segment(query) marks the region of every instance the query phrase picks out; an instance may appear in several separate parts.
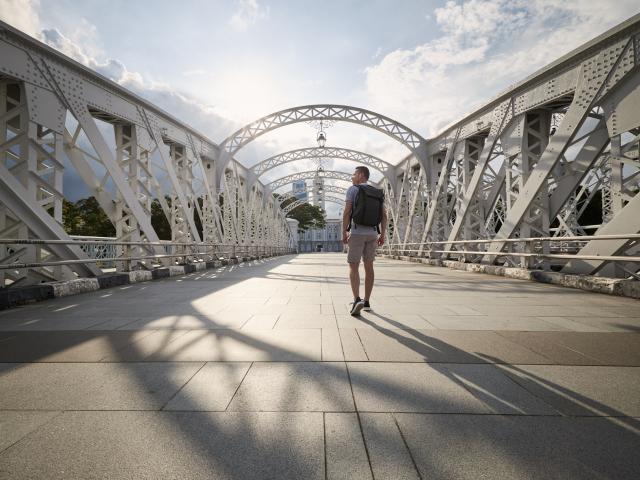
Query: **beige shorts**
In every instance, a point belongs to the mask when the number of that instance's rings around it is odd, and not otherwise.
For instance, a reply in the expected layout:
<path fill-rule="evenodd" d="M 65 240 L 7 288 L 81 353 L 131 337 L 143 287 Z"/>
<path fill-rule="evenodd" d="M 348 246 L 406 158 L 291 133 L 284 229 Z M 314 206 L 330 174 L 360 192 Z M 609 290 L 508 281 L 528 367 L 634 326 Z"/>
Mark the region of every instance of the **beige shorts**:
<path fill-rule="evenodd" d="M 365 261 L 373 261 L 375 257 L 375 253 L 377 246 L 378 234 L 372 235 L 351 235 L 348 242 L 348 252 L 347 259 L 348 263 L 359 263 L 362 258 Z"/>

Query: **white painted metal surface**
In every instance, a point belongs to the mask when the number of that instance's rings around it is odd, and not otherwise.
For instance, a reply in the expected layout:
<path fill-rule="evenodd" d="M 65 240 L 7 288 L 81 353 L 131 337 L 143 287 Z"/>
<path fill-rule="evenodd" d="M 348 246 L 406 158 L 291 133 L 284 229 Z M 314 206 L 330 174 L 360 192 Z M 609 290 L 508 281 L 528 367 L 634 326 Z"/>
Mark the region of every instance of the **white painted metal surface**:
<path fill-rule="evenodd" d="M 640 230 L 640 18 L 636 16 L 517 84 L 428 141 L 403 124 L 369 110 L 343 105 L 310 105 L 286 109 L 256 120 L 229 136 L 220 146 L 155 106 L 48 47 L 0 23 L 0 238 L 69 239 L 61 226 L 64 195 L 62 176 L 66 157 L 115 226 L 118 240 L 133 242 L 117 248 L 123 259 L 158 254 L 157 235 L 151 223 L 151 203 L 156 199 L 171 226 L 173 242 L 206 242 L 242 245 L 290 246 L 291 234 L 280 203 L 292 196 L 288 191 L 276 199 L 271 193 L 294 181 L 313 178 L 349 182 L 351 171 L 297 172 L 264 184 L 258 179 L 269 170 L 293 161 L 329 157 L 351 160 L 382 172 L 390 221 L 387 243 L 393 247 L 446 258 L 465 248 L 461 241 L 482 241 L 463 253 L 465 260 L 561 269 L 566 272 L 626 277 L 637 275 L 639 240 L 629 236 L 567 244 L 582 258 L 566 259 L 549 253 L 549 242 L 512 242 L 519 238 L 556 238 L 603 234 L 632 235 Z M 355 123 L 384 133 L 407 147 L 408 155 L 398 163 L 346 148 L 304 148 L 277 154 L 247 169 L 233 158 L 240 149 L 263 134 L 297 123 L 320 120 Z M 74 245 L 0 245 L 2 264 L 83 259 L 84 253 Z M 90 264 L 75 263 L 53 268 L 5 269 L 0 272 L 0 285 L 96 274 Z M 324 194 L 341 203 L 346 186 L 324 184 Z M 145 267 L 141 261 L 118 261 L 120 269 Z M 586 218 L 587 212 L 602 212 L 602 219 Z M 436 251 L 429 247 L 434 242 L 442 246 Z"/>

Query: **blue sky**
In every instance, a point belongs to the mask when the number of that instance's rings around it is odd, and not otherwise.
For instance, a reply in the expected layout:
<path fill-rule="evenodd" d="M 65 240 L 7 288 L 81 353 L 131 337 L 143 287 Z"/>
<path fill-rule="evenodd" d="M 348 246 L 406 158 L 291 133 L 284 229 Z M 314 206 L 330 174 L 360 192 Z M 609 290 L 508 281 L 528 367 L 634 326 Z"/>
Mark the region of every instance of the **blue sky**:
<path fill-rule="evenodd" d="M 189 0 L 176 1 L 156 0 L 0 0 L 0 18 L 62 51 L 148 99 L 219 142 L 243 124 L 282 108 L 313 103 L 349 104 L 374 110 L 400 121 L 428 138 L 510 85 L 640 11 L 638 0 L 601 1 L 511 0 L 404 1 L 382 0 L 357 1 Z M 366 151 L 397 164 L 407 151 L 386 137 L 363 127 L 337 124 L 328 129 L 328 145 Z M 298 125 L 273 131 L 239 153 L 238 158 L 248 166 L 274 153 L 315 145 L 315 131 L 310 125 Z M 312 164 L 294 167 L 290 165 L 270 173 L 278 177 L 294 169 L 313 168 Z M 337 167 L 354 168 L 339 162 L 329 162 Z"/>

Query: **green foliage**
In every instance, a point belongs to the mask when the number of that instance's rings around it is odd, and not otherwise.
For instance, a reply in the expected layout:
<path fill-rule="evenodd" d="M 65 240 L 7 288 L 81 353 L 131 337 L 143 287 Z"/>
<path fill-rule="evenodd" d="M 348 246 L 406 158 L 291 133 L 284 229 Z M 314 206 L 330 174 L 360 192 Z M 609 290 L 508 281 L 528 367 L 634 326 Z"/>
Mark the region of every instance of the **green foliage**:
<path fill-rule="evenodd" d="M 171 240 L 171 228 L 168 220 L 163 211 L 159 199 L 153 199 L 151 206 L 151 223 L 160 240 Z M 167 196 L 165 199 L 170 207 L 171 204 L 171 199 Z"/>
<path fill-rule="evenodd" d="M 321 229 L 325 228 L 326 224 L 325 212 L 320 207 L 314 206 L 308 203 L 304 203 L 287 214 L 287 218 L 292 218 L 298 221 L 298 230 L 300 233 L 310 229 Z M 284 201 L 281 207 L 283 208 L 298 200 L 295 198 L 291 198 Z M 279 194 L 274 194 L 275 198 L 279 198 Z"/>
<path fill-rule="evenodd" d="M 94 197 L 91 197 L 72 203 L 65 200 L 63 204 L 63 223 L 66 232 L 71 235 L 114 237 L 116 233 L 115 228 Z"/>

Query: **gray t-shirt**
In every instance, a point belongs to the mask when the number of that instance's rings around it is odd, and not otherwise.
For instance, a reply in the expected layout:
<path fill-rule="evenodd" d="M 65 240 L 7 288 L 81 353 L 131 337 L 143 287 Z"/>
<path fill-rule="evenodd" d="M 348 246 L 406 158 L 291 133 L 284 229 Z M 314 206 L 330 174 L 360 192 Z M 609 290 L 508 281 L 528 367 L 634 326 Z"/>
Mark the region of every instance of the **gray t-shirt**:
<path fill-rule="evenodd" d="M 376 227 L 367 226 L 356 224 L 352 221 L 350 233 L 353 235 L 377 235 L 378 233 Z M 355 201 L 359 191 L 358 186 L 353 185 L 348 188 L 346 195 L 346 201 L 351 201 L 353 209 L 355 205 Z M 365 184 L 360 185 L 367 185 L 367 183 L 363 183 Z"/>

